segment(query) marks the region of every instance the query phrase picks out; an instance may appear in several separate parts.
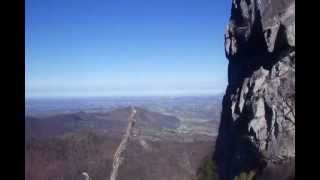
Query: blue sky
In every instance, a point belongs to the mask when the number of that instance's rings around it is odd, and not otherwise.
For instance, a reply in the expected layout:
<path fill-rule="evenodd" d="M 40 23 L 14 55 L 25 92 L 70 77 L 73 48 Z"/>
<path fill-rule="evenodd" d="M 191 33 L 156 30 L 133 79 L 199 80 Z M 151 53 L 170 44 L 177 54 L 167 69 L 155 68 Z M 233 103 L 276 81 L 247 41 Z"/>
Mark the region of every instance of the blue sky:
<path fill-rule="evenodd" d="M 225 91 L 227 82 L 227 62 L 224 51 L 224 32 L 229 18 L 231 1 L 225 0 L 99 0 L 26 0 L 26 97 L 84 96 L 179 95 L 212 94 Z"/>

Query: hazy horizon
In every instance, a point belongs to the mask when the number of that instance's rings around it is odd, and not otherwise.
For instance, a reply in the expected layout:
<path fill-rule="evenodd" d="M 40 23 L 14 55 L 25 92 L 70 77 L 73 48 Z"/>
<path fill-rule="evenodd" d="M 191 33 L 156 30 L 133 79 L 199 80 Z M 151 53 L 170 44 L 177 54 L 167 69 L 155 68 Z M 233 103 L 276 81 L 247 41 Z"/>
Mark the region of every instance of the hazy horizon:
<path fill-rule="evenodd" d="M 127 98 L 131 99 L 134 98 L 171 98 L 190 97 L 188 98 L 197 97 L 212 97 L 223 96 L 224 94 L 224 92 L 216 92 L 218 93 L 199 94 L 201 93 L 193 94 L 183 94 L 179 93 L 175 94 L 140 94 L 132 95 L 128 94 L 120 95 L 109 95 L 111 94 L 103 95 L 95 95 L 97 94 L 91 95 L 86 95 L 88 96 L 82 95 L 64 95 L 66 96 L 60 95 L 54 96 L 50 95 L 44 96 L 38 95 L 40 96 L 26 96 L 25 99 L 28 100 L 35 100 L 37 99 L 42 100 L 46 100 L 69 99 L 102 99 L 107 98 L 105 99 L 112 98 L 116 99 Z"/>

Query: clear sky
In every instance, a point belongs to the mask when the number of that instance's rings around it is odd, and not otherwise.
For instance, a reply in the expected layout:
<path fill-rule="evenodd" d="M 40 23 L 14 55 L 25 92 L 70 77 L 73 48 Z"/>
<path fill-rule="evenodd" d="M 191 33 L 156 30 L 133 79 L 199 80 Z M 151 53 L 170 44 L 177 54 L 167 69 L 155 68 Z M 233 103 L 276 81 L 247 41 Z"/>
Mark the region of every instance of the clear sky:
<path fill-rule="evenodd" d="M 224 33 L 229 18 L 231 1 L 226 0 L 77 0 L 26 0 L 26 97 L 84 96 L 169 95 L 180 95 L 211 94 L 224 92 L 227 82 L 227 63 L 224 50 Z"/>

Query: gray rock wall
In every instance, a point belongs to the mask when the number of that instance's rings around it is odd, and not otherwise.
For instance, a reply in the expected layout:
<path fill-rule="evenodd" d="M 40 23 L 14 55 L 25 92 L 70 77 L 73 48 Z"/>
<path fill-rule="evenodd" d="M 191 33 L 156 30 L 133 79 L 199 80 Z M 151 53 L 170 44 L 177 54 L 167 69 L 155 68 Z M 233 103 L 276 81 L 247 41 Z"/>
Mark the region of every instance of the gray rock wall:
<path fill-rule="evenodd" d="M 214 157 L 217 164 L 221 180 L 231 179 L 243 172 L 254 171 L 260 179 L 270 178 L 287 179 L 294 171 L 295 143 L 295 0 L 233 0 L 232 5 L 230 21 L 225 34 L 225 52 L 229 61 L 228 72 L 228 86 L 223 99 L 223 107 L 219 132 Z M 287 173 L 273 173 L 274 169 L 280 169 L 285 168 Z"/>

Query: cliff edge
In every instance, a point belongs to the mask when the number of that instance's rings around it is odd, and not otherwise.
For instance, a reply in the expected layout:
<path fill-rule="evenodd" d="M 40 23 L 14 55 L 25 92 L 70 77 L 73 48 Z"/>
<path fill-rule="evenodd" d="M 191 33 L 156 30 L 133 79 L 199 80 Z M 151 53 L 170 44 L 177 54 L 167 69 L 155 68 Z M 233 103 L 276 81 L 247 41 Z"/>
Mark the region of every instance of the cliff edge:
<path fill-rule="evenodd" d="M 221 122 L 213 160 L 217 163 L 220 180 L 229 180 L 237 178 L 254 176 L 258 179 L 289 179 L 294 178 L 295 138 L 295 0 L 233 0 L 230 19 L 225 36 L 225 52 L 229 61 L 228 72 L 228 86 L 223 99 L 223 108 L 221 116 Z"/>

